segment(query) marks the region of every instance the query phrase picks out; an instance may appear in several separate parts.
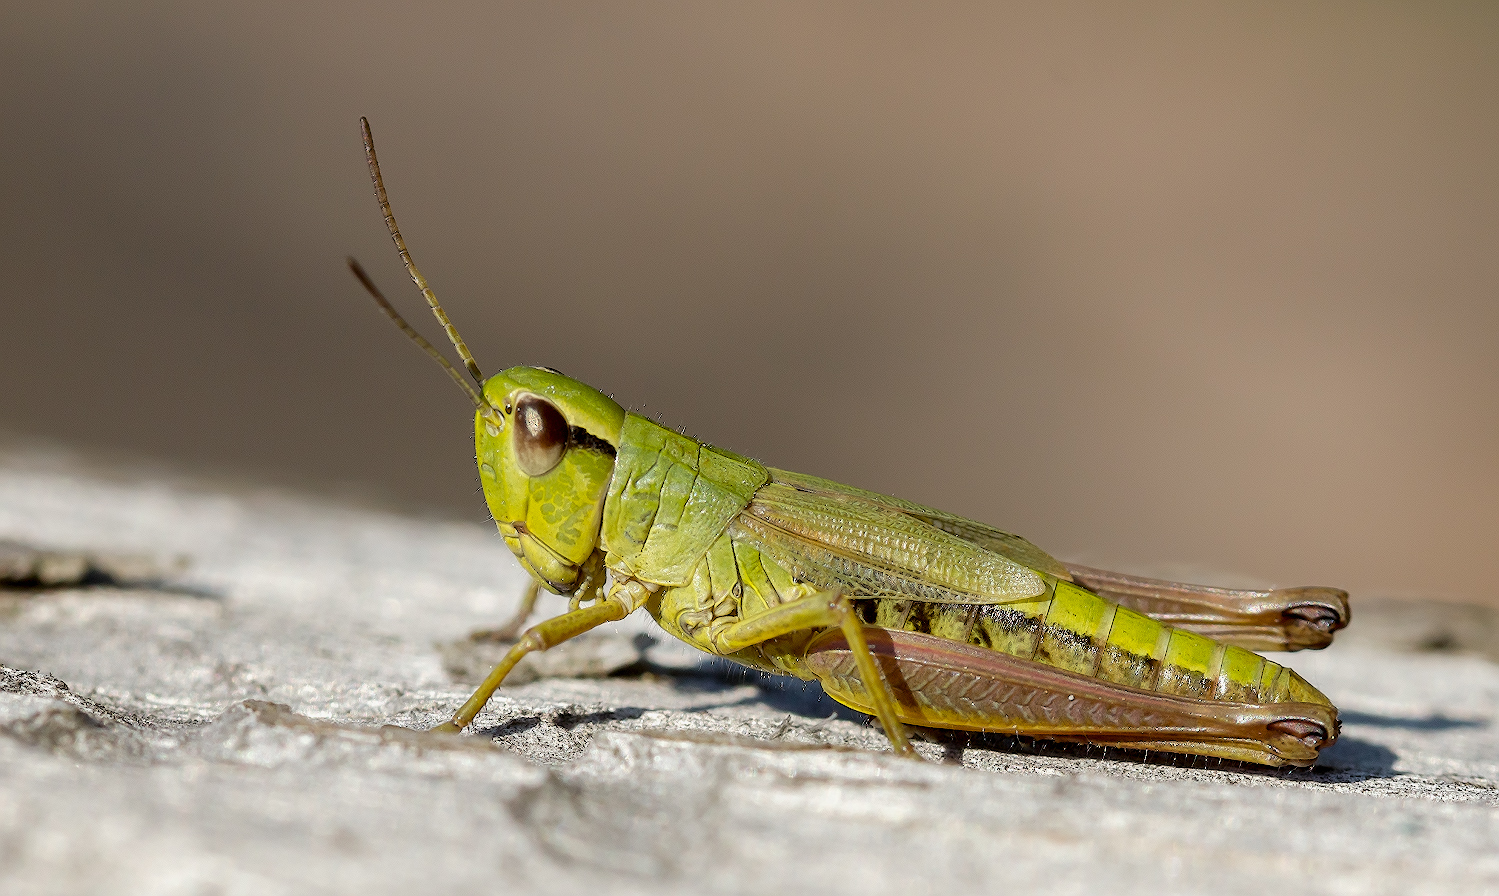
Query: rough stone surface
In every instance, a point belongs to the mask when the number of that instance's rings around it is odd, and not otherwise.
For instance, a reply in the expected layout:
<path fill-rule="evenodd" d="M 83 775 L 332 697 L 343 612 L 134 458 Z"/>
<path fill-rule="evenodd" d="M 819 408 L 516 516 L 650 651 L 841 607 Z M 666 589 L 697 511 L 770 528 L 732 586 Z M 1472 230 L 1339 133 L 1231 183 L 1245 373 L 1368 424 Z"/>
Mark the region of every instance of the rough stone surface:
<path fill-rule="evenodd" d="M 1343 707 L 1344 737 L 1314 769 L 1285 771 L 993 738 L 920 744 L 928 763 L 900 762 L 863 718 L 832 703 L 814 687 L 735 671 L 672 643 L 643 616 L 575 644 L 567 661 L 532 669 L 532 681 L 502 690 L 466 737 L 425 734 L 464 699 L 489 655 L 467 635 L 503 621 L 524 583 L 497 536 L 482 526 L 424 522 L 282 496 L 220 494 L 178 484 L 106 477 L 31 455 L 0 459 L 0 534 L 11 569 L 46 570 L 0 592 L 0 891 L 7 893 L 387 893 L 481 888 L 508 892 L 761 893 L 780 887 L 831 893 L 1438 893 L 1499 891 L 1499 668 L 1492 664 L 1492 614 L 1475 608 L 1375 607 L 1363 634 L 1356 595 L 1353 626 L 1330 651 L 1293 656 L 1291 663 Z"/>

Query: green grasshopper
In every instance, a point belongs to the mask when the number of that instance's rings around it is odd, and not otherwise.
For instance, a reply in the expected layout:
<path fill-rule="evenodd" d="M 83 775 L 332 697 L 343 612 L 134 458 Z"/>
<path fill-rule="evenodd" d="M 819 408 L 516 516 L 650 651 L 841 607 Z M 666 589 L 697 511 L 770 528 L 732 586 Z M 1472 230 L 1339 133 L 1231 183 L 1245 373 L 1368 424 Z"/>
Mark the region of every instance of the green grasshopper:
<path fill-rule="evenodd" d="M 877 718 L 896 753 L 915 758 L 906 726 L 1020 734 L 1038 738 L 1233 759 L 1274 766 L 1309 766 L 1339 732 L 1337 708 L 1296 673 L 1251 651 L 1323 648 L 1349 619 L 1347 592 L 1321 587 L 1236 591 L 1139 578 L 1062 563 L 1019 536 L 919 504 L 779 469 L 678 433 L 625 410 L 604 393 L 549 368 L 513 367 L 486 379 L 409 254 L 387 198 L 367 120 L 360 120 L 376 196 L 399 254 L 478 389 L 401 317 L 351 258 L 351 268 L 392 321 L 441 365 L 475 404 L 475 447 L 483 494 L 507 546 L 540 587 L 571 598 L 570 611 L 530 627 L 441 731 L 459 732 L 469 725 L 520 659 L 644 608 L 664 630 L 700 650 L 764 671 L 817 681 L 836 701 Z M 520 620 L 535 601 L 534 583 Z"/>

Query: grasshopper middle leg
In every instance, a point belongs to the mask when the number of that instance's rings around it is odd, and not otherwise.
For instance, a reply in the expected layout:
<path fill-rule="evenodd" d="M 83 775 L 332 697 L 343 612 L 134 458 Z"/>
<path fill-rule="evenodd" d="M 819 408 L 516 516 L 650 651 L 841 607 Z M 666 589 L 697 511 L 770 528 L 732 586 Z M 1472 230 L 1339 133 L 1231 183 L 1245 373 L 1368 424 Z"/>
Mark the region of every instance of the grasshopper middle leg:
<path fill-rule="evenodd" d="M 870 706 L 897 754 L 918 759 L 899 716 L 895 698 L 868 646 L 863 627 L 850 601 L 838 590 L 817 592 L 788 602 L 758 615 L 730 624 L 713 636 L 714 645 L 721 655 L 728 655 L 782 636 L 810 630 L 836 628 L 841 631 L 852 654 L 858 675 L 869 695 Z"/>

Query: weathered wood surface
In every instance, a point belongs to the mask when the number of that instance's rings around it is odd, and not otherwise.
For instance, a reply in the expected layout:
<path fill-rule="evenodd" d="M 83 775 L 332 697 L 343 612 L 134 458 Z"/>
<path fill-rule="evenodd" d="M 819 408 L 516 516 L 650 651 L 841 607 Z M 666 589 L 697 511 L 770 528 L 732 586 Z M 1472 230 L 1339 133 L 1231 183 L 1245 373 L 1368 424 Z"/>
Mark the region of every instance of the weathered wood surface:
<path fill-rule="evenodd" d="M 483 526 L 425 522 L 283 496 L 222 494 L 178 484 L 97 475 L 23 454 L 0 459 L 0 538 L 56 557 L 130 558 L 132 576 L 88 575 L 0 590 L 0 892 L 218 893 L 484 891 L 653 893 L 816 891 L 834 893 L 1452 893 L 1499 889 L 1499 668 L 1485 658 L 1487 611 L 1465 609 L 1412 619 L 1408 608 L 1374 603 L 1363 635 L 1357 594 L 1353 625 L 1332 649 L 1290 661 L 1344 708 L 1344 737 L 1312 771 L 1271 771 L 1212 761 L 1165 763 L 1133 754 L 993 741 L 920 745 L 930 764 L 896 761 L 878 732 L 801 682 L 781 683 L 705 665 L 636 618 L 505 690 L 477 720 L 477 735 L 451 739 L 423 733 L 468 694 L 467 679 L 488 660 L 467 633 L 498 624 L 517 600 L 523 580 L 495 533 Z M 624 668 L 610 678 L 548 678 L 553 675 Z"/>

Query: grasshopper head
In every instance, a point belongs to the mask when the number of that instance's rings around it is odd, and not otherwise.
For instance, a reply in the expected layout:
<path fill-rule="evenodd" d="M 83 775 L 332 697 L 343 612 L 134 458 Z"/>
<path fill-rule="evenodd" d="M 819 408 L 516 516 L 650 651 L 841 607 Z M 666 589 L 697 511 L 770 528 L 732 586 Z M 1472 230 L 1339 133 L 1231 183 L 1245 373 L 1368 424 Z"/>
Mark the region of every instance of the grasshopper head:
<path fill-rule="evenodd" d="M 613 472 L 624 416 L 623 409 L 603 393 L 550 369 L 516 366 L 485 380 L 475 360 L 411 258 L 388 201 L 367 120 L 361 119 L 366 155 L 377 198 L 393 240 L 415 285 L 420 289 L 478 390 L 439 352 L 401 317 L 352 257 L 348 265 L 390 320 L 444 368 L 475 406 L 475 446 L 483 491 L 489 508 L 508 546 L 534 577 L 555 593 L 572 593 L 582 581 L 582 566 L 599 546 L 604 501 Z"/>
<path fill-rule="evenodd" d="M 598 547 L 604 500 L 613 471 L 625 411 L 618 404 L 596 389 L 545 368 L 513 367 L 490 378 L 483 385 L 484 406 L 475 413 L 475 448 L 485 500 L 506 542 L 525 568 L 555 593 L 570 593 L 578 584 L 581 566 Z"/>

